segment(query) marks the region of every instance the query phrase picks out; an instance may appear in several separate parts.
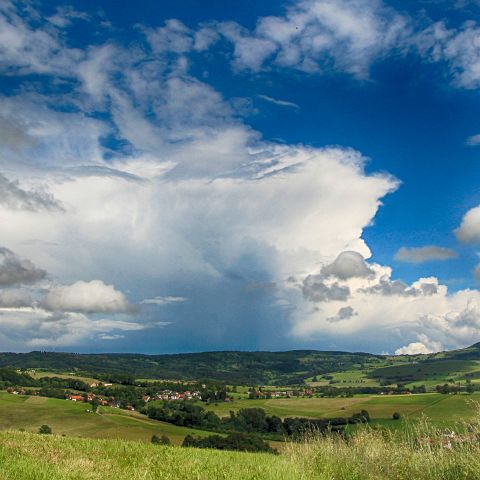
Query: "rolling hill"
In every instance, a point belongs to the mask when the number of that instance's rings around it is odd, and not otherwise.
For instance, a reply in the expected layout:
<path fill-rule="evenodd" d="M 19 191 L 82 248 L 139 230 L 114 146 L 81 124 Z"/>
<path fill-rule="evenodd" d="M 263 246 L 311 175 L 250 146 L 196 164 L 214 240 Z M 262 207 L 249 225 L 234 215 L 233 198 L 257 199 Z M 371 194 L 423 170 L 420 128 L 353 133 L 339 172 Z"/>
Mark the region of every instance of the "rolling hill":
<path fill-rule="evenodd" d="M 82 354 L 33 351 L 29 353 L 0 353 L 0 367 L 12 367 L 16 369 L 41 369 L 58 372 L 70 372 L 94 377 L 100 374 L 125 374 L 140 378 L 183 380 L 215 380 L 238 385 L 282 385 L 301 384 L 307 381 L 321 383 L 339 383 L 343 385 L 374 385 L 394 383 L 442 382 L 451 379 L 480 379 L 480 343 L 464 349 L 416 356 L 388 356 L 357 352 L 353 353 L 334 351 L 299 350 L 280 352 L 251 352 L 229 351 L 177 354 L 150 355 L 136 354 Z"/>

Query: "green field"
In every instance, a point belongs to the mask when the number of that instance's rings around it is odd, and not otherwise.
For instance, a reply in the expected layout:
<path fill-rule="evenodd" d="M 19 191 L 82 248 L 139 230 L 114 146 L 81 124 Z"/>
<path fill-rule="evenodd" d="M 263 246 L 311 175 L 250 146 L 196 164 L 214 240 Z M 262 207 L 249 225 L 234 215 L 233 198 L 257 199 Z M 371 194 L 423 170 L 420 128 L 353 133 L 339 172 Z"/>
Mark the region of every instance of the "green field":
<path fill-rule="evenodd" d="M 478 426 L 467 436 L 446 442 L 443 433 L 423 425 L 418 430 L 411 430 L 410 437 L 399 437 L 380 430 L 361 428 L 353 432 L 348 442 L 340 437 L 331 436 L 306 439 L 302 442 L 292 444 L 280 455 L 235 452 L 161 446 L 129 441 L 80 439 L 55 435 L 42 435 L 8 431 L 0 433 L 0 459 L 2 480 L 173 480 L 184 478 L 202 480 L 226 479 L 231 480 L 393 480 L 480 480 L 480 445 L 477 439 L 480 434 Z M 426 433 L 430 441 L 427 445 L 421 441 Z"/>
<path fill-rule="evenodd" d="M 0 392 L 0 430 L 13 429 L 17 430 L 22 429 L 28 432 L 36 432 L 41 424 L 48 424 L 56 434 L 61 435 L 92 438 L 113 438 L 149 442 L 153 434 L 168 436 L 175 445 L 182 442 L 185 435 L 194 433 L 199 436 L 209 435 L 211 433 L 172 425 L 167 423 L 151 420 L 143 415 L 134 412 L 106 407 L 99 407 L 99 413 L 87 413 L 88 404 L 50 398 L 29 396 L 19 396 Z"/>
<path fill-rule="evenodd" d="M 480 393 L 470 394 L 445 395 L 434 393 L 425 394 L 405 395 L 360 395 L 350 398 L 299 398 L 259 399 L 251 400 L 245 399 L 205 406 L 220 416 L 227 416 L 231 410 L 236 411 L 242 408 L 263 408 L 268 414 L 282 417 L 297 416 L 302 416 L 310 418 L 328 418 L 349 416 L 364 409 L 368 411 L 372 419 L 394 427 L 399 423 L 391 419 L 394 412 L 400 412 L 402 416 L 414 419 L 424 415 L 437 425 L 446 425 L 463 419 L 467 420 L 476 414 L 476 404 L 480 402 Z"/>
<path fill-rule="evenodd" d="M 18 396 L 0 392 L 0 429 L 21 429 L 35 433 L 40 425 L 47 424 L 52 427 L 53 431 L 61 435 L 92 438 L 113 438 L 148 442 L 153 434 L 168 436 L 174 444 L 180 444 L 186 434 L 204 436 L 212 433 L 151 420 L 140 413 L 100 406 L 99 413 L 87 413 L 88 404 L 71 402 L 64 400 L 41 397 Z M 469 395 L 452 395 L 430 394 L 383 396 L 359 396 L 351 398 L 302 398 L 259 400 L 237 400 L 232 403 L 222 403 L 206 406 L 220 415 L 228 415 L 230 410 L 237 410 L 241 408 L 263 408 L 269 414 L 282 417 L 293 416 L 301 416 L 313 418 L 328 418 L 351 415 L 363 409 L 368 411 L 374 423 L 379 423 L 394 428 L 402 427 L 403 423 L 392 419 L 392 413 L 399 411 L 404 418 L 417 419 L 424 416 L 430 419 L 435 425 L 446 426 L 461 420 L 468 420 L 476 414 L 476 403 L 480 402 L 480 393 Z"/>
<path fill-rule="evenodd" d="M 60 373 L 49 371 L 27 370 L 25 373 L 36 379 L 48 377 L 55 377 L 68 379 L 73 379 L 85 382 L 86 384 L 90 384 L 94 382 L 98 382 L 99 380 L 92 377 L 88 377 L 71 373 Z"/>

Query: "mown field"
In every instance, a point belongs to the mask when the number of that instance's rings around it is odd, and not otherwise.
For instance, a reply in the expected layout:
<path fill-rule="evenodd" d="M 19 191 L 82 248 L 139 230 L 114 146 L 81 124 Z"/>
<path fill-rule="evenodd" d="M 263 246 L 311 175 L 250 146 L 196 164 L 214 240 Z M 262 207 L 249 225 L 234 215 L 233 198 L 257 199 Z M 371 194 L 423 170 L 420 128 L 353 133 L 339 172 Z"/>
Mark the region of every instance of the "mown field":
<path fill-rule="evenodd" d="M 398 412 L 411 419 L 427 416 L 435 425 L 447 425 L 462 420 L 467 420 L 476 414 L 476 406 L 480 401 L 480 393 L 469 394 L 445 395 L 434 393 L 406 395 L 360 395 L 350 398 L 288 398 L 248 400 L 250 399 L 235 400 L 231 403 L 221 403 L 205 406 L 220 416 L 227 416 L 230 410 L 236 411 L 242 408 L 263 408 L 268 414 L 282 417 L 301 416 L 312 418 L 322 418 L 345 417 L 362 410 L 367 410 L 372 419 L 393 427 L 398 427 L 398 422 L 392 419 L 393 412 Z"/>

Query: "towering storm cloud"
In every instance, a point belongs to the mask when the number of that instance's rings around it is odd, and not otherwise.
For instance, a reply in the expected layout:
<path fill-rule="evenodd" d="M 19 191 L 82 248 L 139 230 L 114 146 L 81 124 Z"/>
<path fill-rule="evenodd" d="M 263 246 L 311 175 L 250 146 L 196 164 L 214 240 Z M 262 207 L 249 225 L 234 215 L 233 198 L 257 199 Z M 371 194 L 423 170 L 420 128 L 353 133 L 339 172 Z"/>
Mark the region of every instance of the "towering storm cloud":
<path fill-rule="evenodd" d="M 448 177 L 454 186 L 445 184 L 434 197 L 431 175 L 447 178 L 439 159 L 432 169 L 421 144 L 412 144 L 420 127 L 411 118 L 430 125 L 422 115 L 436 101 L 451 115 L 451 107 L 430 96 L 417 108 L 416 96 L 438 87 L 466 96 L 478 87 L 479 53 L 471 44 L 479 36 L 476 22 L 453 24 L 445 20 L 415 20 L 415 11 L 402 11 L 376 0 L 303 0 L 249 12 L 249 18 L 212 11 L 209 20 L 184 18 L 178 9 L 153 19 L 132 10 L 135 28 L 127 27 L 117 11 L 84 11 L 81 6 L 42 2 L 29 7 L 5 0 L 0 6 L 0 172 L 0 219 L 2 236 L 0 254 L 0 349 L 52 348 L 157 352 L 187 350 L 315 347 L 414 353 L 465 345 L 480 337 L 480 296 L 475 283 L 475 246 L 480 240 L 480 214 L 461 172 Z M 474 156 L 476 132 L 461 129 L 457 144 L 439 150 Z M 440 209 L 448 222 L 430 220 Z M 417 66 L 430 83 L 419 85 Z M 401 71 L 407 87 L 396 83 Z M 441 269 L 451 264 L 452 276 Z M 435 130 L 435 139 L 448 137 Z"/>

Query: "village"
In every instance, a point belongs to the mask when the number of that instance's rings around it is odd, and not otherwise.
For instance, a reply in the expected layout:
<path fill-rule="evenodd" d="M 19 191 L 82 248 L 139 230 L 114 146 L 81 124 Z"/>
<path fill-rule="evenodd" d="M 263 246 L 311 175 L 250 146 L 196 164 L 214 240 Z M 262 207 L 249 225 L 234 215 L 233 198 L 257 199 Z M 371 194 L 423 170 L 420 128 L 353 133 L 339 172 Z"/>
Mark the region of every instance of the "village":
<path fill-rule="evenodd" d="M 69 401 L 76 402 L 88 402 L 93 404 L 115 408 L 121 408 L 134 411 L 135 407 L 130 404 L 124 404 L 113 395 L 105 396 L 91 392 L 73 393 L 66 392 L 64 398 Z M 200 401 L 203 399 L 199 390 L 179 392 L 167 389 L 160 391 L 153 395 L 142 395 L 141 398 L 144 403 L 155 401 Z M 7 389 L 8 394 L 17 395 L 44 396 L 41 391 L 21 388 L 16 389 L 11 387 Z M 112 387 L 113 383 L 95 383 L 90 384 L 90 388 L 107 387 Z"/>
<path fill-rule="evenodd" d="M 259 390 L 254 389 L 250 389 L 247 393 L 249 399 L 266 399 L 281 398 L 304 397 L 310 397 L 314 395 L 315 391 L 311 388 L 300 390 L 264 390 L 263 388 L 259 388 Z"/>

